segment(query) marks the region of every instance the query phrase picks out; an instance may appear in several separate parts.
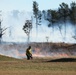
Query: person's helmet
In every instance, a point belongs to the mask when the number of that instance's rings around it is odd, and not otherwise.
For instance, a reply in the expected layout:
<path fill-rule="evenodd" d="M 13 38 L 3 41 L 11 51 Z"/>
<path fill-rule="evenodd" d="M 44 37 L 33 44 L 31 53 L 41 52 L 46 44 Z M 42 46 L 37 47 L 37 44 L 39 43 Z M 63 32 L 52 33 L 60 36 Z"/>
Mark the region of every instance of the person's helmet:
<path fill-rule="evenodd" d="M 28 47 L 31 48 L 31 46 Z"/>

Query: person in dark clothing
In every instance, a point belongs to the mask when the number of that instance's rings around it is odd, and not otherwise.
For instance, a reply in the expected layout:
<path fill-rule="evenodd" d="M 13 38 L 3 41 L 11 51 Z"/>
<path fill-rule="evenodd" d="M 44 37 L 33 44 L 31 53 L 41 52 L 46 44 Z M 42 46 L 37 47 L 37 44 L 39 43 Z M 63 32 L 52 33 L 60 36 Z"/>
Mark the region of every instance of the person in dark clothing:
<path fill-rule="evenodd" d="M 32 56 L 31 47 L 30 45 L 26 50 L 27 61 L 28 60 L 29 60 L 33 58 Z"/>

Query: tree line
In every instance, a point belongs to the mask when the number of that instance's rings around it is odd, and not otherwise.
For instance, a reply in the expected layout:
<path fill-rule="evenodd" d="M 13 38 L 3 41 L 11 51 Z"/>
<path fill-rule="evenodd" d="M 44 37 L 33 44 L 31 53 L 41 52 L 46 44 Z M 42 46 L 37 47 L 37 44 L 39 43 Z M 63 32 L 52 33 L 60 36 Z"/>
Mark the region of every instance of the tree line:
<path fill-rule="evenodd" d="M 36 29 L 38 32 L 38 26 L 41 25 L 42 19 L 43 18 L 46 22 L 47 20 L 49 24 L 46 26 L 54 28 L 56 26 L 58 26 L 61 36 L 62 34 L 61 30 L 63 25 L 65 28 L 65 33 L 64 31 L 65 35 L 65 39 L 66 37 L 66 32 L 67 22 L 71 23 L 75 28 L 74 35 L 75 33 L 75 35 L 74 39 L 76 36 L 76 3 L 75 2 L 71 2 L 70 5 L 70 6 L 66 3 L 62 2 L 64 3 L 59 4 L 59 6 L 56 10 L 52 9 L 44 10 L 40 11 L 42 10 L 39 10 L 39 6 L 37 2 L 35 1 L 33 1 L 33 15 L 36 20 Z M 25 28 L 23 27 L 24 30 L 26 27 L 24 24 Z"/>

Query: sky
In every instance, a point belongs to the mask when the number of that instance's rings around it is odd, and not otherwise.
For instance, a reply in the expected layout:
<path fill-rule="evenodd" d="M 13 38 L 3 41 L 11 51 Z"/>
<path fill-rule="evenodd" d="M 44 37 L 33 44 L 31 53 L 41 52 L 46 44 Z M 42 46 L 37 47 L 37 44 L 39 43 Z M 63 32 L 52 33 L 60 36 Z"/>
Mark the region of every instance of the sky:
<path fill-rule="evenodd" d="M 28 11 L 32 11 L 32 7 L 33 1 L 35 1 L 39 4 L 39 8 L 40 10 L 44 10 L 45 9 L 46 10 L 52 8 L 50 9 L 55 9 L 59 7 L 59 3 L 60 4 L 63 2 L 67 3 L 68 5 L 73 1 L 75 1 L 76 3 L 76 0 L 0 0 L 0 10 L 5 11 L 18 10 L 22 11 L 23 10 Z"/>
<path fill-rule="evenodd" d="M 63 2 L 67 3 L 69 6 L 71 2 L 74 1 L 76 2 L 76 0 L 0 0 L 0 10 L 3 12 L 2 16 L 3 22 L 2 20 L 2 25 L 5 27 L 9 27 L 10 29 L 5 32 L 7 33 L 3 36 L 3 40 L 8 41 L 18 41 L 16 42 L 26 41 L 27 37 L 22 29 L 22 27 L 24 24 L 26 19 L 30 18 L 31 14 L 30 12 L 32 12 L 33 1 L 36 1 L 39 5 L 39 9 L 42 10 L 52 9 L 56 9 L 60 6 L 58 5 L 61 4 Z M 44 24 L 43 22 L 42 27 L 39 27 L 42 29 L 39 29 L 39 32 L 38 41 L 46 41 L 46 36 L 50 37 L 49 41 L 55 41 L 53 42 L 62 41 L 63 39 L 62 37 L 59 33 L 59 31 L 57 31 L 53 34 L 55 35 L 51 35 L 52 31 L 49 30 L 51 29 L 47 29 L 49 28 L 45 26 L 44 28 L 43 25 L 47 25 L 47 24 L 44 20 Z M 33 41 L 37 41 L 36 38 L 36 33 L 35 29 L 36 31 L 35 27 L 33 31 L 32 29 L 31 36 L 32 36 L 31 40 Z M 67 41 L 75 42 L 74 41 L 72 37 L 71 39 L 71 35 L 72 34 L 66 33 L 68 34 L 67 37 Z M 10 36 L 9 32 L 12 32 L 11 37 L 10 39 L 9 34 Z M 70 29 L 69 27 L 69 29 L 70 33 L 72 32 Z M 18 26 L 18 30 L 17 28 Z M 57 35 L 58 34 L 60 35 Z"/>

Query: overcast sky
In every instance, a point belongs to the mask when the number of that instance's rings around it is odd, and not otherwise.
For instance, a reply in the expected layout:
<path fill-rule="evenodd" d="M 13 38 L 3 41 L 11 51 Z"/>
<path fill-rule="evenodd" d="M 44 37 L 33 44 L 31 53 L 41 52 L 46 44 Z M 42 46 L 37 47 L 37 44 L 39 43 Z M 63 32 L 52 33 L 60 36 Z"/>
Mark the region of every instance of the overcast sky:
<path fill-rule="evenodd" d="M 17 10 L 21 10 L 19 11 L 23 10 L 28 11 L 32 11 L 32 7 L 33 1 L 36 1 L 39 5 L 40 10 L 46 9 L 44 10 L 49 9 L 51 9 L 49 8 L 54 9 L 58 8 L 59 4 L 61 4 L 63 2 L 67 3 L 68 5 L 73 1 L 75 1 L 76 3 L 76 0 L 0 0 L 0 10 L 5 11 Z"/>

